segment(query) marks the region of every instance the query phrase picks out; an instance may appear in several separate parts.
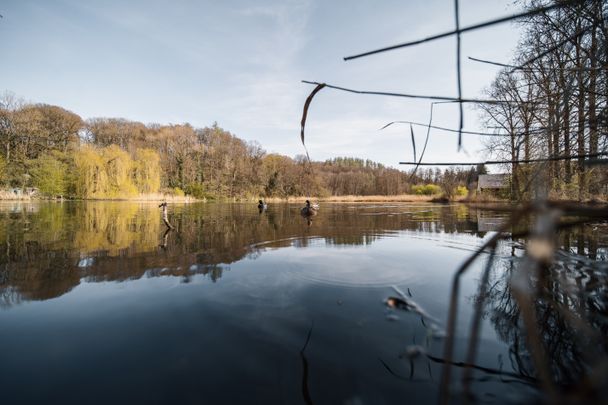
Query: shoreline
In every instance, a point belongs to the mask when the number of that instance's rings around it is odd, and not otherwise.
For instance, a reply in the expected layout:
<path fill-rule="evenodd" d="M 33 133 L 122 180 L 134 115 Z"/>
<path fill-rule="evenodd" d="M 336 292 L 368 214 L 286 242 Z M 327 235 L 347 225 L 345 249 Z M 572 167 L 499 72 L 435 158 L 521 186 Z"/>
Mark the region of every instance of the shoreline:
<path fill-rule="evenodd" d="M 489 196 L 477 196 L 470 199 L 465 196 L 460 196 L 448 201 L 439 195 L 421 195 L 403 194 L 394 196 L 375 195 L 357 196 L 353 195 L 322 197 L 279 197 L 261 198 L 267 203 L 275 204 L 296 203 L 305 203 L 306 199 L 314 203 L 419 203 L 432 203 L 437 204 L 460 203 L 484 206 L 485 207 L 496 206 L 500 207 L 517 205 L 526 203 L 526 201 L 516 202 Z M 43 202 L 126 202 L 153 203 L 163 202 L 183 204 L 192 203 L 257 203 L 258 197 L 237 198 L 199 199 L 189 196 L 182 196 L 154 194 L 131 197 L 109 198 L 90 198 L 86 199 L 74 198 L 46 198 L 34 196 L 13 196 L 0 195 L 0 202 L 22 202 L 26 203 Z M 594 206 L 606 206 L 608 202 L 597 199 L 591 199 L 584 201 L 577 201 L 565 199 L 549 199 L 548 201 L 553 203 L 580 204 Z"/>
<path fill-rule="evenodd" d="M 130 197 L 104 198 L 54 198 L 30 196 L 15 196 L 14 198 L 10 197 L 0 197 L 0 202 L 68 202 L 75 201 L 82 202 L 80 201 L 88 202 L 92 201 L 107 202 L 146 202 L 155 203 L 159 202 L 182 203 L 206 202 L 208 200 L 194 198 L 189 196 L 173 196 L 169 195 L 165 196 L 147 196 Z"/>
<path fill-rule="evenodd" d="M 436 195 L 429 196 L 425 195 L 401 194 L 403 195 L 383 196 L 385 195 L 366 195 L 360 196 L 350 195 L 340 196 L 320 197 L 316 198 L 312 197 L 289 197 L 285 198 L 273 197 L 264 199 L 265 202 L 270 203 L 304 203 L 307 199 L 315 202 L 332 203 L 383 203 L 406 202 L 436 202 L 440 197 Z M 460 202 L 464 201 L 465 197 L 459 197 L 449 202 Z"/>

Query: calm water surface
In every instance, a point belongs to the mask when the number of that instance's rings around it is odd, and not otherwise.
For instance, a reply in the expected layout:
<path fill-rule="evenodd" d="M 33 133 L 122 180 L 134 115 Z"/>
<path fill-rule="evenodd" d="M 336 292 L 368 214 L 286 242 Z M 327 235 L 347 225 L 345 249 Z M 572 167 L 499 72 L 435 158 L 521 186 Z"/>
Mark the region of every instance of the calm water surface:
<path fill-rule="evenodd" d="M 471 210 L 464 206 L 413 205 L 325 204 L 310 224 L 299 215 L 299 205 L 272 205 L 261 214 L 254 204 L 197 204 L 169 206 L 169 218 L 177 230 L 166 233 L 157 204 L 95 202 L 91 203 L 4 203 L 0 205 L 0 382 L 3 403 L 16 404 L 43 401 L 66 404 L 101 403 L 267 403 L 386 404 L 436 401 L 442 364 L 436 358 L 441 358 L 452 273 L 503 219 L 501 215 Z M 490 301 L 484 315 L 477 364 L 500 373 L 475 372 L 473 389 L 478 401 L 503 403 L 538 400 L 534 375 L 504 278 L 522 251 L 517 241 L 501 244 L 498 264 L 492 273 Z M 605 267 L 607 240 L 602 223 L 561 234 L 560 263 L 580 275 L 603 312 L 606 308 Z M 473 305 L 486 256 L 482 256 L 462 282 L 455 360 L 463 361 Z M 399 291 L 419 305 L 427 315 L 387 307 L 385 299 L 399 296 Z M 563 379 L 568 382 L 584 364 L 571 352 L 559 354 L 565 363 Z M 567 327 L 555 340 L 567 352 L 571 339 Z M 425 351 L 420 356 L 407 356 L 415 351 Z M 509 373 L 532 377 L 513 378 Z"/>

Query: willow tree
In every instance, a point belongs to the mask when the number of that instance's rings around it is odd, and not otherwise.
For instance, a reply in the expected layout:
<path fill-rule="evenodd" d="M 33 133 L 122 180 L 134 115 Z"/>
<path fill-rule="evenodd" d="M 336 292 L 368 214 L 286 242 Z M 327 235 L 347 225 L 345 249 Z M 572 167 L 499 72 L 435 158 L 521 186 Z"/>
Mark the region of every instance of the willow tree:
<path fill-rule="evenodd" d="M 112 145 L 101 150 L 101 154 L 104 161 L 104 166 L 107 178 L 107 182 L 105 190 L 105 196 L 112 197 L 130 196 L 137 193 L 137 189 L 132 180 L 132 175 L 133 161 L 128 153 L 116 145 Z"/>
<path fill-rule="evenodd" d="M 140 193 L 155 193 L 159 191 L 161 182 L 161 176 L 160 157 L 158 153 L 151 149 L 137 149 L 135 155 L 135 161 L 133 167 L 133 176 L 135 185 Z"/>
<path fill-rule="evenodd" d="M 75 168 L 75 184 L 76 194 L 80 197 L 84 198 L 99 197 L 104 197 L 107 187 L 108 181 L 105 169 L 105 163 L 104 159 L 96 149 L 90 146 L 84 146 L 75 152 L 74 160 Z"/>

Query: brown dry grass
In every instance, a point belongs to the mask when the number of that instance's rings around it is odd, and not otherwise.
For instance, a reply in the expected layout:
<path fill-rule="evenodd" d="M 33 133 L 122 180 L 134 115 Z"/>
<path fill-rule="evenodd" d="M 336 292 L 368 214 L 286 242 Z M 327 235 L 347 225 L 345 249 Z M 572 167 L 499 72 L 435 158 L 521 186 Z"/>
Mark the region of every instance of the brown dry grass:
<path fill-rule="evenodd" d="M 391 196 L 377 195 L 357 196 L 353 195 L 312 198 L 310 197 L 294 197 L 282 198 L 274 197 L 265 199 L 266 202 L 276 203 L 281 202 L 304 202 L 308 199 L 314 201 L 336 203 L 344 202 L 353 203 L 368 203 L 372 202 L 376 203 L 393 202 L 431 202 L 436 196 L 418 195 L 405 194 L 401 195 L 393 195 Z M 455 201 L 461 201 L 463 198 L 459 198 Z"/>

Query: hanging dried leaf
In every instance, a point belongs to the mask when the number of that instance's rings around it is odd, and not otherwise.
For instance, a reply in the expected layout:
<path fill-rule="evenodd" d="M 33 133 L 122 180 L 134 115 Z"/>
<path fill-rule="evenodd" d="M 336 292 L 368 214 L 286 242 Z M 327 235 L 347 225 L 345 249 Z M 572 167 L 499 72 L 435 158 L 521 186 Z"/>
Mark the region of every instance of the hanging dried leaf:
<path fill-rule="evenodd" d="M 301 139 L 302 143 L 306 149 L 304 131 L 305 133 L 305 126 L 307 117 L 308 109 L 313 98 L 320 90 L 326 86 L 325 83 L 319 83 L 313 90 L 307 98 L 304 105 L 302 118 L 301 123 Z M 306 152 L 309 162 L 310 160 L 307 149 Z"/>
<path fill-rule="evenodd" d="M 433 111 L 435 103 L 431 103 L 430 106 L 430 112 L 429 123 L 427 126 L 427 132 L 425 141 L 421 155 L 420 159 L 411 174 L 408 181 L 409 183 L 413 179 L 420 164 L 421 163 L 425 153 L 429 139 L 431 129 L 433 120 Z"/>
<path fill-rule="evenodd" d="M 411 136 L 412 143 L 413 147 L 414 161 L 417 161 L 416 152 L 416 147 L 414 133 L 412 124 L 410 124 Z"/>

